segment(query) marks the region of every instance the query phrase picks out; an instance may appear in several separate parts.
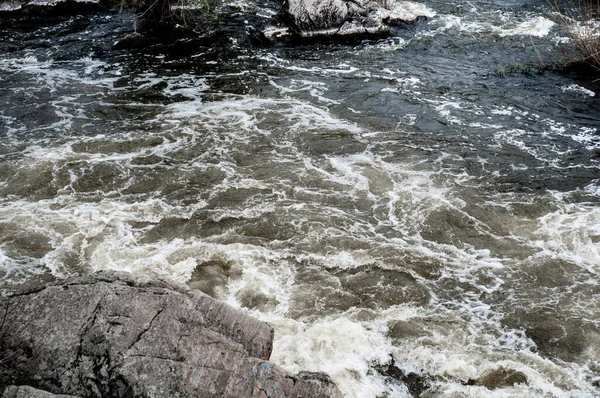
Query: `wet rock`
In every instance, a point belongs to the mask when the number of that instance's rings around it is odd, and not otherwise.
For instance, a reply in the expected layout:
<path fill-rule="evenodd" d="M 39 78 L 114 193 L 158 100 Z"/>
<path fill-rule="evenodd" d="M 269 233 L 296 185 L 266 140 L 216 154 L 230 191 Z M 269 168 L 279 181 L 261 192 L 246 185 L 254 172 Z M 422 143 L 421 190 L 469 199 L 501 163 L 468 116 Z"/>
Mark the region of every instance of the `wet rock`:
<path fill-rule="evenodd" d="M 41 390 L 36 389 L 29 386 L 16 386 L 12 385 L 7 387 L 2 396 L 2 398 L 79 398 L 71 395 L 58 395 L 54 394 Z"/>
<path fill-rule="evenodd" d="M 148 47 L 159 44 L 172 43 L 177 40 L 186 39 L 197 37 L 197 34 L 191 28 L 177 24 L 173 25 L 174 24 L 164 23 L 160 23 L 156 26 L 152 27 L 152 23 L 142 26 L 144 33 L 134 32 L 128 34 L 114 44 L 113 49 L 139 49 Z M 157 24 L 155 20 L 153 24 Z"/>
<path fill-rule="evenodd" d="M 0 357 L 3 365 L 23 380 L 32 380 L 30 384 L 54 394 L 66 394 L 89 397 L 118 396 L 240 397 L 268 395 L 274 397 L 341 397 L 339 390 L 326 375 L 301 373 L 295 377 L 268 361 L 273 344 L 273 329 L 268 325 L 253 319 L 243 313 L 200 292 L 166 280 L 135 276 L 125 273 L 102 272 L 34 288 L 24 287 L 0 299 L 0 335 Z"/>
<path fill-rule="evenodd" d="M 324 270 L 313 267 L 306 267 L 298 270 L 295 281 L 297 285 L 291 298 L 291 303 L 288 314 L 297 319 L 304 317 L 323 316 L 346 311 L 352 307 L 366 309 L 376 309 L 409 303 L 414 303 L 420 305 L 427 305 L 431 299 L 430 294 L 426 287 L 414 278 L 411 274 L 398 270 L 383 269 L 376 266 L 363 266 L 352 269 L 332 270 Z"/>
<path fill-rule="evenodd" d="M 231 264 L 220 261 L 207 261 L 198 265 L 192 274 L 190 279 L 187 283 L 190 288 L 199 290 L 209 295 L 214 298 L 219 299 L 224 298 L 226 286 L 229 278 L 229 272 L 231 268 Z"/>
<path fill-rule="evenodd" d="M 388 335 L 392 338 L 396 340 L 403 340 L 409 338 L 417 338 L 421 337 L 430 336 L 430 333 L 424 329 L 423 325 L 415 321 L 391 321 L 388 325 Z"/>
<path fill-rule="evenodd" d="M 268 42 L 274 43 L 281 42 L 285 42 L 290 40 L 292 36 L 292 33 L 288 27 L 268 25 L 263 29 L 262 34 L 264 38 Z"/>
<path fill-rule="evenodd" d="M 37 15 L 60 14 L 68 14 L 70 15 L 97 10 L 101 8 L 101 0 L 16 0 L 0 1 L 0 15 Z"/>
<path fill-rule="evenodd" d="M 293 35 L 304 39 L 325 37 L 334 38 L 356 38 L 385 36 L 389 34 L 392 26 L 415 23 L 422 16 L 405 10 L 400 7 L 386 8 L 387 4 L 370 0 L 286 0 L 283 7 L 281 19 L 289 26 L 289 32 L 269 25 L 263 32 L 264 37 L 271 42 L 282 41 L 289 41 Z"/>
<path fill-rule="evenodd" d="M 243 290 L 237 294 L 236 297 L 243 307 L 247 308 L 256 309 L 260 310 L 264 312 L 269 311 L 274 311 L 275 309 L 280 303 L 275 297 L 271 297 L 261 292 L 252 290 Z"/>
<path fill-rule="evenodd" d="M 388 269 L 384 269 L 377 267 L 362 267 L 345 271 L 340 276 L 340 281 L 343 288 L 348 292 L 352 292 L 360 298 L 362 307 L 369 308 L 386 308 L 390 306 L 408 303 L 416 303 L 424 306 L 428 304 L 430 300 L 430 294 L 426 287 L 421 284 L 409 273 L 397 270 Z"/>
<path fill-rule="evenodd" d="M 23 6 L 24 2 L 20 1 L 4 1 L 0 3 L 0 13 L 6 13 L 15 12 L 21 10 Z"/>
<path fill-rule="evenodd" d="M 137 157 L 132 159 L 131 162 L 132 165 L 140 165 L 144 166 L 151 165 L 156 165 L 162 163 L 168 163 L 168 159 L 152 154 L 153 155 L 143 156 Z"/>
<path fill-rule="evenodd" d="M 478 379 L 470 381 L 469 384 L 474 385 L 483 386 L 491 390 L 508 387 L 512 387 L 516 384 L 527 384 L 528 381 L 526 375 L 521 372 L 511 369 L 507 369 L 500 367 L 498 369 L 488 372 Z"/>
<path fill-rule="evenodd" d="M 517 308 L 505 318 L 505 324 L 514 329 L 524 329 L 526 334 L 536 345 L 537 349 L 540 354 L 550 358 L 558 358 L 564 361 L 571 362 L 577 361 L 580 357 L 593 342 L 588 336 L 598 335 L 598 327 L 593 323 L 571 318 L 566 312 L 543 310 L 538 311 L 529 309 Z"/>
<path fill-rule="evenodd" d="M 386 376 L 401 382 L 406 386 L 412 396 L 417 397 L 421 396 L 421 394 L 430 388 L 430 380 L 426 377 L 413 372 L 406 372 L 396 366 L 394 359 L 392 359 L 391 362 L 383 365 L 379 365 L 375 367 L 376 371 L 384 376 Z"/>
<path fill-rule="evenodd" d="M 113 49 L 136 49 L 148 47 L 159 43 L 160 41 L 157 37 L 145 35 L 143 35 L 137 32 L 134 32 L 127 35 L 114 44 Z"/>

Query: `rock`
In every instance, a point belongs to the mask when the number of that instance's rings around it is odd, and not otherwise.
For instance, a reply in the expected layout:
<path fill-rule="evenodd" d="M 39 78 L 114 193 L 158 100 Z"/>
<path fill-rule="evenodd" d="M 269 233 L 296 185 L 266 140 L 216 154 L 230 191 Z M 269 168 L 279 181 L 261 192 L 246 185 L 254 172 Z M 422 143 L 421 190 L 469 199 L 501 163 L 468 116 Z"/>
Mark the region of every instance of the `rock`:
<path fill-rule="evenodd" d="M 341 393 L 332 381 L 323 374 L 303 373 L 293 376 L 268 360 L 272 349 L 273 330 L 268 324 L 255 320 L 242 312 L 203 293 L 167 280 L 138 277 L 125 273 L 102 272 L 34 288 L 22 288 L 0 299 L 0 354 L 2 365 L 37 388 L 56 394 L 66 394 L 89 397 L 119 396 L 138 397 L 234 397 L 267 395 L 273 397 L 341 397 Z"/>
<path fill-rule="evenodd" d="M 488 372 L 478 379 L 468 383 L 480 386 L 484 386 L 490 390 L 494 390 L 499 388 L 510 387 L 514 386 L 516 384 L 527 384 L 528 381 L 526 375 L 521 372 L 511 369 L 506 369 L 502 367 Z"/>
<path fill-rule="evenodd" d="M 417 321 L 403 321 L 398 320 L 394 321 L 390 321 L 388 324 L 388 336 L 398 341 L 410 338 L 414 339 L 422 337 L 431 336 L 431 334 L 425 329 L 424 325 Z"/>
<path fill-rule="evenodd" d="M 350 11 L 347 3 L 343 0 L 287 0 L 284 5 L 285 15 L 291 23 L 292 27 L 298 30 L 301 34 L 310 35 L 316 32 L 339 29 L 348 19 Z"/>
<path fill-rule="evenodd" d="M 392 358 L 390 363 L 375 366 L 375 370 L 382 375 L 399 381 L 403 383 L 413 397 L 419 397 L 430 388 L 431 381 L 428 377 L 412 372 L 406 372 L 396 366 L 395 360 Z"/>
<path fill-rule="evenodd" d="M 6 13 L 15 12 L 21 10 L 23 6 L 24 2 L 20 1 L 3 1 L 1 2 L 0 3 L 0 13 Z"/>
<path fill-rule="evenodd" d="M 102 7 L 101 0 L 9 0 L 0 2 L 0 15 L 20 15 L 24 14 L 28 15 L 65 14 L 74 14 L 97 10 Z"/>
<path fill-rule="evenodd" d="M 54 394 L 27 386 L 16 386 L 12 385 L 7 387 L 2 396 L 2 398 L 79 398 L 71 395 L 58 395 Z"/>
<path fill-rule="evenodd" d="M 148 47 L 159 43 L 160 41 L 157 37 L 151 36 L 143 35 L 137 32 L 133 32 L 125 36 L 114 44 L 113 49 L 136 49 Z"/>
<path fill-rule="evenodd" d="M 147 26 L 142 22 L 143 33 L 133 32 L 126 35 L 117 41 L 113 46 L 114 49 L 139 49 L 148 47 L 159 44 L 172 43 L 178 40 L 194 38 L 198 36 L 191 28 L 177 24 L 163 23 L 151 20 L 151 23 Z"/>
<path fill-rule="evenodd" d="M 230 271 L 231 265 L 225 262 L 217 261 L 208 261 L 197 265 L 187 284 L 190 288 L 202 291 L 203 292 L 216 299 L 224 298 Z"/>
<path fill-rule="evenodd" d="M 566 362 L 574 362 L 579 360 L 589 347 L 595 344 L 589 336 L 597 334 L 599 329 L 593 322 L 580 319 L 571 318 L 565 310 L 541 309 L 533 311 L 528 309 L 518 308 L 509 308 L 504 321 L 508 327 L 524 329 L 527 336 L 534 342 L 539 353 L 544 356 L 551 358 L 557 358 Z"/>
<path fill-rule="evenodd" d="M 406 24 L 414 23 L 421 17 L 430 17 L 435 14 L 424 7 L 408 7 L 407 4 L 415 4 L 403 2 L 380 5 L 384 2 L 378 2 L 371 0 L 286 0 L 282 9 L 282 20 L 290 27 L 288 32 L 270 25 L 262 31 L 266 40 L 273 42 L 285 40 L 290 41 L 289 36 L 297 36 L 304 39 L 325 37 L 341 39 L 386 36 L 391 32 L 391 27 Z"/>
<path fill-rule="evenodd" d="M 283 26 L 279 26 L 267 25 L 262 31 L 262 35 L 264 39 L 268 42 L 272 43 L 285 42 L 289 41 L 292 37 L 292 33 L 288 27 Z"/>

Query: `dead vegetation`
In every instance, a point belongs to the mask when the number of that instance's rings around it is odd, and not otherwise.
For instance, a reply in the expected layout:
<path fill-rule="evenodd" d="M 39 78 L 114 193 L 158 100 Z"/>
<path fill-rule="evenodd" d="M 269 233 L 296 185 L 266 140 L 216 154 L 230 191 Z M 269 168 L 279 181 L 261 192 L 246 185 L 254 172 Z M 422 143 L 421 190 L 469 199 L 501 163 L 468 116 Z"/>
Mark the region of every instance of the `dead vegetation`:
<path fill-rule="evenodd" d="M 551 5 L 553 6 L 556 22 L 562 26 L 568 34 L 569 39 L 568 44 L 572 47 L 563 51 L 564 64 L 583 64 L 600 71 L 600 18 L 599 14 L 600 6 L 600 0 L 573 0 L 563 3 L 555 2 Z"/>

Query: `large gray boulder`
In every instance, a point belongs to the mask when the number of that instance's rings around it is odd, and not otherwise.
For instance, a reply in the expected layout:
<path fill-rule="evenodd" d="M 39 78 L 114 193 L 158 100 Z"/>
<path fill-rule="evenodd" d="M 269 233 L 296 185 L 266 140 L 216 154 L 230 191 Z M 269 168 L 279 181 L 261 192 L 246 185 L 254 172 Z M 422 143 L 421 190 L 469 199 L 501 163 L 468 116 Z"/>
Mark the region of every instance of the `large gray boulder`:
<path fill-rule="evenodd" d="M 431 12 L 424 7 L 420 9 L 407 7 L 408 2 L 397 2 L 389 0 L 285 0 L 282 9 L 282 19 L 289 29 L 289 34 L 298 36 L 305 39 L 318 37 L 341 38 L 379 36 L 390 34 L 391 27 L 416 22 L 418 18 L 432 16 Z M 266 38 L 273 41 L 279 41 L 284 37 L 281 28 L 277 29 L 270 26 L 263 31 Z"/>
<path fill-rule="evenodd" d="M 0 365 L 36 387 L 55 394 L 66 394 L 85 397 L 298 397 L 341 397 L 340 391 L 327 376 L 319 373 L 301 373 L 294 376 L 268 361 L 272 349 L 273 329 L 267 324 L 249 317 L 245 313 L 200 292 L 166 280 L 146 278 L 124 273 L 102 272 L 44 286 L 24 288 L 0 299 Z"/>

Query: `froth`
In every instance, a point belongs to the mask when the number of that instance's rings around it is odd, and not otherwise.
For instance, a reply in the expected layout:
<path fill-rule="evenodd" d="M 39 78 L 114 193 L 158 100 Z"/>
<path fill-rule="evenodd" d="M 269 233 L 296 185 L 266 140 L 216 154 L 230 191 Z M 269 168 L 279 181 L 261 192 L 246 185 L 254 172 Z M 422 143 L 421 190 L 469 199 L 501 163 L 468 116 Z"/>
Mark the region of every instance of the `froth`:
<path fill-rule="evenodd" d="M 152 273 L 171 276 L 182 281 L 187 280 L 195 265 L 185 259 L 171 263 L 170 256 L 185 244 L 182 240 L 174 240 L 165 244 L 140 244 L 139 239 L 145 228 L 133 227 L 134 223 L 154 223 L 166 216 L 186 216 L 193 212 L 193 208 L 180 208 L 168 205 L 160 200 L 151 200 L 132 204 L 107 201 L 98 204 L 69 202 L 65 203 L 61 200 L 32 203 L 16 201 L 5 205 L 0 213 L 3 220 L 15 221 L 23 231 L 31 230 L 49 241 L 48 252 L 40 259 L 28 262 L 41 271 L 50 270 L 56 277 L 65 277 L 69 275 L 103 269 L 115 269 L 133 272 Z M 17 282 L 8 275 L 4 278 L 10 282 Z"/>
<path fill-rule="evenodd" d="M 540 249 L 540 255 L 557 258 L 561 258 L 575 263 L 595 274 L 600 272 L 597 262 L 600 257 L 600 247 L 597 243 L 600 239 L 600 210 L 596 207 L 571 204 L 562 204 L 559 210 L 545 215 L 539 219 L 539 227 L 534 233 L 532 244 Z"/>
<path fill-rule="evenodd" d="M 560 88 L 564 91 L 569 91 L 579 93 L 587 96 L 594 97 L 596 94 L 592 91 L 580 86 L 575 84 L 570 84 L 572 85 L 565 86 Z"/>
<path fill-rule="evenodd" d="M 501 37 L 520 36 L 526 36 L 543 37 L 547 36 L 555 25 L 555 23 L 543 17 L 539 16 L 519 22 L 515 22 L 516 18 L 512 15 L 496 14 L 491 14 L 484 12 L 478 14 L 485 16 L 486 21 L 478 20 L 469 20 L 465 18 L 453 15 L 443 15 L 438 17 L 434 24 L 437 28 L 422 35 L 426 36 L 435 35 L 451 30 L 471 34 L 490 34 L 497 35 Z"/>
<path fill-rule="evenodd" d="M 285 367 L 289 372 L 297 372 L 302 370 L 325 371 L 336 380 L 345 397 L 372 397 L 384 395 L 399 397 L 409 397 L 406 387 L 400 383 L 386 383 L 383 377 L 374 372 L 370 365 L 390 363 L 391 342 L 386 337 L 382 325 L 372 324 L 365 325 L 347 317 L 325 320 L 309 324 L 288 319 L 265 316 L 264 319 L 276 328 L 276 338 L 274 342 L 274 351 L 271 359 Z"/>

